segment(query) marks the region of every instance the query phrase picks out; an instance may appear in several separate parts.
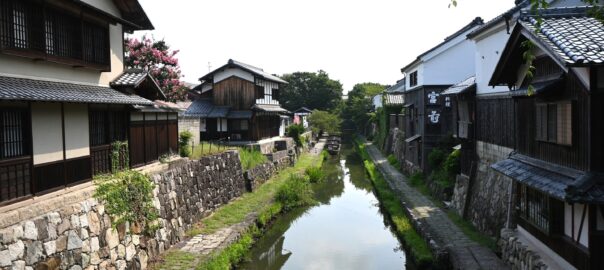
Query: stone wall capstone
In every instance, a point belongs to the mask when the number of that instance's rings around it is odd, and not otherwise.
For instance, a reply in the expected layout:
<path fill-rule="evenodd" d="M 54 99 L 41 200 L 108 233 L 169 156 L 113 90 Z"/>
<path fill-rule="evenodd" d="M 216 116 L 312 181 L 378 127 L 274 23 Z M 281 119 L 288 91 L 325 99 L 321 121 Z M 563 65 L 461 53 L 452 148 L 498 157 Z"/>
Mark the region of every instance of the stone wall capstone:
<path fill-rule="evenodd" d="M 150 259 L 155 258 L 172 245 L 183 239 L 186 230 L 203 216 L 218 207 L 241 195 L 246 187 L 237 151 L 226 153 L 205 157 L 197 161 L 182 160 L 171 164 L 167 170 L 150 176 L 156 184 L 154 203 L 160 212 L 159 230 L 151 237 L 140 234 L 137 228 L 125 225 L 112 229 L 111 219 L 105 210 L 105 206 L 92 197 L 93 186 L 89 186 L 49 200 L 41 200 L 8 212 L 0 212 L 0 217 L 3 221 L 0 230 L 0 269 L 32 270 L 42 264 L 52 265 L 57 264 L 60 269 L 78 270 L 113 269 L 145 269 Z M 31 212 L 43 214 L 32 217 Z M 60 202 L 72 202 L 65 205 Z"/>

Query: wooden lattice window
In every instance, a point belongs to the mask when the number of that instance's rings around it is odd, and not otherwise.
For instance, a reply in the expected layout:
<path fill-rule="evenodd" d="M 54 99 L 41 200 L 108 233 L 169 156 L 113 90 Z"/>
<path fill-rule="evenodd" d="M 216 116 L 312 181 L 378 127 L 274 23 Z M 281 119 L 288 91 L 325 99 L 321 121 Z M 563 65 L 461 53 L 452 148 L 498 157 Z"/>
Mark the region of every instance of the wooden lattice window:
<path fill-rule="evenodd" d="M 536 190 L 525 185 L 518 185 L 518 198 L 517 205 L 520 217 L 532 225 L 549 234 L 550 224 L 550 212 L 549 197 L 544 193 Z"/>
<path fill-rule="evenodd" d="M 126 140 L 127 134 L 127 124 L 125 112 L 119 111 L 90 111 L 89 116 L 90 142 L 92 146 L 104 145 L 109 144 L 115 141 L 121 141 Z"/>
<path fill-rule="evenodd" d="M 0 0 L 0 49 L 18 51 L 23 55 L 27 56 L 31 54 L 35 58 L 51 57 L 56 62 L 58 58 L 65 59 L 79 60 L 74 65 L 84 64 L 85 63 L 106 66 L 110 63 L 109 33 L 108 26 L 90 22 L 82 16 L 78 14 L 67 13 L 50 5 L 44 5 L 37 1 L 21 0 Z"/>
<path fill-rule="evenodd" d="M 27 112 L 26 110 L 2 110 L 0 113 L 1 128 L 0 132 L 1 144 L 2 150 L 1 148 L 0 158 L 5 159 L 19 157 L 29 154 L 29 142 L 27 132 L 28 123 Z"/>
<path fill-rule="evenodd" d="M 417 85 L 418 83 L 418 73 L 419 72 L 415 71 L 410 74 L 410 87 L 413 87 Z"/>
<path fill-rule="evenodd" d="M 546 104 L 544 103 L 536 105 L 536 140 L 555 143 L 563 145 L 572 145 L 572 102 L 563 102 L 561 103 L 550 103 Z"/>

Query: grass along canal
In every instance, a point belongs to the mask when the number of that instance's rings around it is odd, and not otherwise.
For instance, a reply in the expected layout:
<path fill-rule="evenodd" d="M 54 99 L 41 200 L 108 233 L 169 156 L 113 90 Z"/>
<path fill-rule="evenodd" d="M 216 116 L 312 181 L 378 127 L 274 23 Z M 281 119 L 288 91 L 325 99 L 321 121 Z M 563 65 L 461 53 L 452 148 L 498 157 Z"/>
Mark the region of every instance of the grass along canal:
<path fill-rule="evenodd" d="M 315 206 L 295 209 L 279 216 L 254 244 L 243 262 L 238 265 L 237 269 L 390 269 L 413 268 L 392 229 L 389 221 L 381 212 L 378 201 L 374 194 L 371 181 L 368 179 L 361 159 L 350 146 L 345 146 L 339 157 L 331 157 L 322 165 L 326 176 L 324 181 L 313 185 L 314 196 L 319 204 Z"/>

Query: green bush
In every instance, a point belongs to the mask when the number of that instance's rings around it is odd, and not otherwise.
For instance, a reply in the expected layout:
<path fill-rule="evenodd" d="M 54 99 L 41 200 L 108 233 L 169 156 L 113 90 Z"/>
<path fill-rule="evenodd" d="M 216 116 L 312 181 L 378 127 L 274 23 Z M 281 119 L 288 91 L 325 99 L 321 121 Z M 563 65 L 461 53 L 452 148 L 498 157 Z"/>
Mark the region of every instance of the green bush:
<path fill-rule="evenodd" d="M 127 222 L 132 225 L 137 226 L 148 235 L 153 235 L 158 226 L 155 221 L 158 217 L 157 209 L 153 206 L 153 192 L 155 185 L 148 176 L 136 171 L 122 171 L 112 175 L 103 175 L 94 180 L 97 185 L 94 195 L 95 198 L 104 203 L 106 212 L 112 217 L 112 225 L 114 229 L 118 226 Z"/>
<path fill-rule="evenodd" d="M 450 154 L 449 154 L 443 164 L 443 168 L 448 174 L 453 176 L 459 173 L 460 169 L 459 158 L 461 154 L 461 150 L 455 150 Z"/>
<path fill-rule="evenodd" d="M 391 155 L 388 156 L 387 159 L 389 163 L 390 164 L 397 169 L 400 169 L 401 167 L 399 162 L 395 156 L 391 154 Z"/>
<path fill-rule="evenodd" d="M 409 181 L 412 186 L 416 186 L 424 184 L 425 178 L 424 180 L 424 176 L 421 172 L 417 172 L 417 173 L 412 174 L 409 179 Z"/>
<path fill-rule="evenodd" d="M 239 156 L 242 166 L 244 170 L 248 170 L 253 168 L 268 161 L 267 157 L 259 151 L 255 149 L 243 148 L 239 150 Z"/>
<path fill-rule="evenodd" d="M 429 154 L 428 157 L 428 161 L 432 169 L 433 168 L 437 168 L 441 166 L 442 162 L 446 159 L 447 155 L 442 149 L 438 148 L 434 148 Z"/>
<path fill-rule="evenodd" d="M 323 181 L 325 177 L 325 174 L 323 170 L 320 169 L 322 168 L 316 167 L 309 167 L 305 169 L 305 174 L 310 182 L 311 183 L 318 183 Z"/>
<path fill-rule="evenodd" d="M 191 152 L 190 141 L 193 136 L 194 135 L 190 132 L 188 131 L 184 131 L 180 133 L 179 138 L 179 152 L 182 158 L 183 157 L 189 157 L 191 156 Z"/>
<path fill-rule="evenodd" d="M 293 173 L 277 191 L 276 196 L 276 201 L 282 205 L 284 210 L 287 211 L 297 207 L 308 206 L 314 204 L 313 193 L 312 189 L 308 180 L 301 176 Z"/>
<path fill-rule="evenodd" d="M 259 229 L 253 226 L 246 232 L 240 236 L 238 240 L 227 247 L 223 250 L 214 254 L 213 254 L 211 258 L 201 265 L 198 266 L 194 269 L 201 270 L 222 270 L 231 269 L 235 265 L 245 258 L 245 256 L 254 243 L 254 238 L 260 235 Z"/>
<path fill-rule="evenodd" d="M 303 142 L 301 136 L 305 131 L 303 125 L 299 124 L 298 125 L 294 124 L 289 126 L 286 131 L 287 136 L 293 138 L 296 143 L 297 147 L 302 147 L 304 144 L 304 140 Z"/>

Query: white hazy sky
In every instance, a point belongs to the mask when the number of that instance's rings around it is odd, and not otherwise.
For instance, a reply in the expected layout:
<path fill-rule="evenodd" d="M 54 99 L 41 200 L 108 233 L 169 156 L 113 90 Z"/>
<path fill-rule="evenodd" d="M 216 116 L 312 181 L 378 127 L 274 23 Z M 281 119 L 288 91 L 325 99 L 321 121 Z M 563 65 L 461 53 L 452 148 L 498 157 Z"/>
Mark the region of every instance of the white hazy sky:
<path fill-rule="evenodd" d="M 350 90 L 354 84 L 362 82 L 376 82 L 384 84 L 393 84 L 401 77 L 400 68 L 415 59 L 418 55 L 440 43 L 445 37 L 455 32 L 479 15 L 487 21 L 512 7 L 515 0 L 460 0 L 457 8 L 448 8 L 449 0 L 225 0 L 172 0 L 168 1 L 139 0 L 156 28 L 151 34 L 158 39 L 164 38 L 172 48 L 181 50 L 178 56 L 185 81 L 196 83 L 197 79 L 208 72 L 208 61 L 213 69 L 225 64 L 230 58 L 260 67 L 269 73 L 280 74 L 302 71 L 317 71 L 321 69 L 329 73 L 330 77 L 343 83 L 345 92 Z M 139 37 L 144 32 L 135 32 Z"/>

